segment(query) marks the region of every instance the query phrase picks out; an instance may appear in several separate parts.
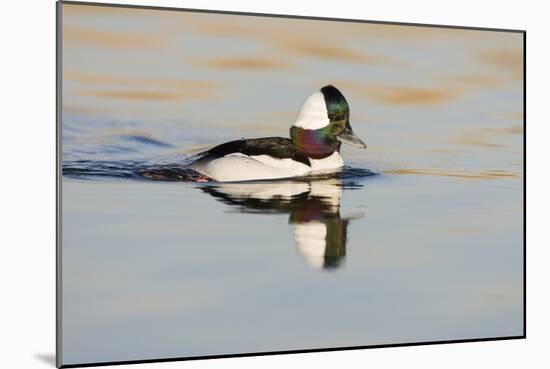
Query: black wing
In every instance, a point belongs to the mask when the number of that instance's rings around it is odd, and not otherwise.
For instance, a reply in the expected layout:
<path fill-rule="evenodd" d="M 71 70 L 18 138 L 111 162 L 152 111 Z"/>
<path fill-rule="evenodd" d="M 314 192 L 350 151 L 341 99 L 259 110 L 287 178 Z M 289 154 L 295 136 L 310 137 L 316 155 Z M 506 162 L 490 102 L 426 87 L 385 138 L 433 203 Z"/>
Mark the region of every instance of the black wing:
<path fill-rule="evenodd" d="M 310 165 L 309 159 L 304 155 L 297 152 L 291 140 L 287 138 L 277 137 L 266 137 L 268 138 L 248 139 L 244 139 L 227 142 L 199 154 L 201 160 L 205 160 L 218 158 L 235 153 L 240 153 L 251 156 L 264 155 L 268 155 L 272 157 L 281 159 L 290 158 L 294 160 L 299 161 L 307 165 Z"/>

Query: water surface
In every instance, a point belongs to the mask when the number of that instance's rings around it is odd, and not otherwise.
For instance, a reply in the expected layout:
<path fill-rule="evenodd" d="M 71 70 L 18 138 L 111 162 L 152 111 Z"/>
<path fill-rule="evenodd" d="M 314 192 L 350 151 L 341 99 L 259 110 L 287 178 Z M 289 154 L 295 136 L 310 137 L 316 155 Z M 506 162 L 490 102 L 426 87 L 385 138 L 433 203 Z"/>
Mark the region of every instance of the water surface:
<path fill-rule="evenodd" d="M 523 282 L 523 133 L 522 34 L 169 12 L 63 5 L 62 207 L 63 213 L 62 252 L 62 328 L 63 364 L 383 344 L 521 335 Z M 229 184 L 187 182 L 184 167 L 195 153 L 218 143 L 243 137 L 286 136 L 303 99 L 328 82 L 342 90 L 350 105 L 353 130 L 369 145 L 366 151 L 343 146 L 346 168 L 337 175 L 319 178 Z"/>

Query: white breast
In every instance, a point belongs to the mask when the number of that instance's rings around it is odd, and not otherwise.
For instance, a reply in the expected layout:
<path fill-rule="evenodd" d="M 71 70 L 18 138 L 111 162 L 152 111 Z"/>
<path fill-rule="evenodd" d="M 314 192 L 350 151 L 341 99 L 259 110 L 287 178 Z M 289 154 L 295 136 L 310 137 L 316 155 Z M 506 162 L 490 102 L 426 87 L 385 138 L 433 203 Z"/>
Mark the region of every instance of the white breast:
<path fill-rule="evenodd" d="M 334 152 L 333 154 L 325 158 L 321 159 L 310 159 L 311 165 L 311 171 L 323 171 L 336 169 L 342 167 L 344 162 L 342 158 L 338 152 Z"/>

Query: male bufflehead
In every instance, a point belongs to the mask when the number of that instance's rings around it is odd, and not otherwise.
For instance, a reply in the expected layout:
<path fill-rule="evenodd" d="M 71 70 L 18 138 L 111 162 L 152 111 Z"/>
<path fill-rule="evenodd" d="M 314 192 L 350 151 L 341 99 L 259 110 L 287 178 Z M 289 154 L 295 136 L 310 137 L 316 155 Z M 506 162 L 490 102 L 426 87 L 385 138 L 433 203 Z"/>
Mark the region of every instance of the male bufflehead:
<path fill-rule="evenodd" d="M 338 89 L 331 85 L 327 85 L 307 98 L 302 107 L 294 124 L 290 130 L 290 138 L 273 137 L 237 140 L 221 144 L 209 150 L 198 154 L 199 158 L 190 164 L 190 168 L 219 182 L 273 179 L 295 177 L 317 172 L 334 170 L 343 166 L 343 160 L 339 153 L 342 142 L 361 148 L 366 148 L 366 144 L 357 137 L 350 126 L 349 117 L 349 106 L 344 96 Z"/>

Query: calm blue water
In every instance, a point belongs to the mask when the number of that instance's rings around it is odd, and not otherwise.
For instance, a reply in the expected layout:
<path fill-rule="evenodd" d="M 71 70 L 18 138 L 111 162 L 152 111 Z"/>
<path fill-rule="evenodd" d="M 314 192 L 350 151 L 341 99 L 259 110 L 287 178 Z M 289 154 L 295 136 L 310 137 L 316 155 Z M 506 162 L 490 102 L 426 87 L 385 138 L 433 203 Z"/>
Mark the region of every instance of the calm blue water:
<path fill-rule="evenodd" d="M 71 146 L 69 136 L 64 142 L 65 154 L 63 188 L 63 283 L 64 355 L 70 363 L 205 355 L 517 335 L 522 333 L 522 273 L 521 180 L 512 178 L 475 179 L 433 174 L 403 175 L 369 171 L 369 161 L 351 163 L 338 176 L 327 178 L 225 184 L 158 181 L 147 180 L 139 173 L 155 171 L 178 181 L 191 154 L 182 153 L 174 140 L 118 132 L 87 144 Z"/>

